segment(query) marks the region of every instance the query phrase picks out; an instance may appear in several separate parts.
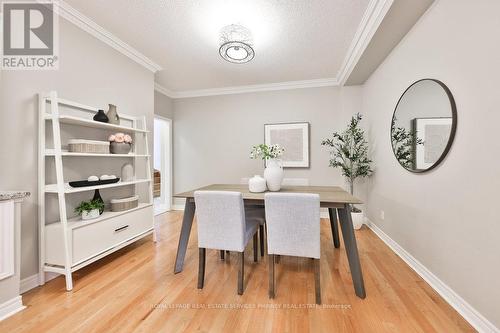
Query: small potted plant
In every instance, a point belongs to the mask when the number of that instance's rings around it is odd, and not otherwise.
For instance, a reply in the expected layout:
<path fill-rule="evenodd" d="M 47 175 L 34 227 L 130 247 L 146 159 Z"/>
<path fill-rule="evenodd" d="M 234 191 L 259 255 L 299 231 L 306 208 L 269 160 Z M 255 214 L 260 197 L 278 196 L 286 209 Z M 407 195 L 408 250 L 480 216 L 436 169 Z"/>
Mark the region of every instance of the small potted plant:
<path fill-rule="evenodd" d="M 108 140 L 110 143 L 110 152 L 113 154 L 127 154 L 130 152 L 132 145 L 132 138 L 130 135 L 122 133 L 117 133 L 109 136 Z"/>
<path fill-rule="evenodd" d="M 84 201 L 80 203 L 78 207 L 75 208 L 75 212 L 82 216 L 82 220 L 88 220 L 96 218 L 100 216 L 100 211 L 104 209 L 104 204 L 102 201 L 98 200 L 92 200 L 90 201 Z"/>
<path fill-rule="evenodd" d="M 368 159 L 368 143 L 365 138 L 364 131 L 360 128 L 359 124 L 363 117 L 359 113 L 351 118 L 348 128 L 340 133 L 334 132 L 331 138 L 323 140 L 321 144 L 330 148 L 330 167 L 336 168 L 340 168 L 344 177 L 346 177 L 349 187 L 350 193 L 354 195 L 354 182 L 358 178 L 368 177 L 373 171 L 371 167 L 372 160 Z M 354 228 L 358 230 L 362 226 L 364 217 L 362 211 L 352 204 L 351 213 Z"/>
<path fill-rule="evenodd" d="M 266 167 L 264 173 L 264 177 L 267 184 L 267 188 L 271 191 L 279 191 L 281 187 L 281 183 L 283 179 L 284 174 L 280 159 L 278 161 L 278 157 L 282 156 L 285 150 L 284 148 L 277 144 L 273 145 L 260 144 L 260 145 L 253 146 L 250 155 L 250 159 L 263 159 L 266 163 Z"/>

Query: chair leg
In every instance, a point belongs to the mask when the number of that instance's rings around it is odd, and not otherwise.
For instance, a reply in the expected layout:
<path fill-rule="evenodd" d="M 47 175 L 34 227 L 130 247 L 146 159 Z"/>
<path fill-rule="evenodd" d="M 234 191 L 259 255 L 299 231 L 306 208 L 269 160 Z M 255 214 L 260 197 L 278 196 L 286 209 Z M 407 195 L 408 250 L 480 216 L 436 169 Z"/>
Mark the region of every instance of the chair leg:
<path fill-rule="evenodd" d="M 315 283 L 315 288 L 316 304 L 320 305 L 321 303 L 321 295 L 320 276 L 320 259 L 314 259 L 314 263 Z"/>
<path fill-rule="evenodd" d="M 257 262 L 258 260 L 258 237 L 257 232 L 256 232 L 253 237 L 253 256 L 254 262 Z"/>
<path fill-rule="evenodd" d="M 199 262 L 198 281 L 198 289 L 203 289 L 204 283 L 205 267 L 205 263 L 206 249 L 204 248 L 199 248 Z"/>
<path fill-rule="evenodd" d="M 223 260 L 225 259 L 225 251 L 224 250 L 220 250 L 220 259 Z"/>
<path fill-rule="evenodd" d="M 238 279 L 238 295 L 243 295 L 244 285 L 244 252 L 239 252 L 239 260 Z"/>
<path fill-rule="evenodd" d="M 265 241 L 264 234 L 264 225 L 260 225 L 259 228 L 260 246 L 260 252 L 262 258 L 264 255 L 264 239 Z"/>
<path fill-rule="evenodd" d="M 269 298 L 274 299 L 275 295 L 275 279 L 274 264 L 274 260 L 275 256 L 273 254 L 269 254 L 268 256 L 269 264 Z"/>

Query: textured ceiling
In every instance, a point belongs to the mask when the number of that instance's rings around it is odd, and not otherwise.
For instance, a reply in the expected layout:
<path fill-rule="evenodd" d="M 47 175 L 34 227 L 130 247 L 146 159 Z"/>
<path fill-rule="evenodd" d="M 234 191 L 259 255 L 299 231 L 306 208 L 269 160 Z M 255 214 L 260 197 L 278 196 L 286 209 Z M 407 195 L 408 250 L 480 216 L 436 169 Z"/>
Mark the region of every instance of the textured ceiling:
<path fill-rule="evenodd" d="M 335 77 L 345 57 L 350 44 L 368 4 L 368 0 L 179 0 L 124 1 L 120 0 L 65 0 L 73 7 L 163 67 L 163 71 L 156 73 L 156 81 L 163 86 L 174 91 L 178 91 L 315 79 Z M 221 59 L 218 53 L 219 32 L 222 26 L 238 22 L 250 29 L 253 33 L 256 56 L 249 64 L 232 64 Z"/>

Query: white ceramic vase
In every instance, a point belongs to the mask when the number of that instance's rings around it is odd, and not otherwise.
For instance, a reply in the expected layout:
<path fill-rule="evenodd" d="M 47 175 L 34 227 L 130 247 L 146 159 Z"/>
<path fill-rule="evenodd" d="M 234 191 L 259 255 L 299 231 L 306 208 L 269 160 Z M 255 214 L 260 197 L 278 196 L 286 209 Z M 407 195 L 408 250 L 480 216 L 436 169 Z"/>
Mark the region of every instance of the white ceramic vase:
<path fill-rule="evenodd" d="M 282 166 L 281 161 L 276 159 L 271 159 L 267 161 L 267 165 L 264 172 L 264 177 L 266 181 L 267 187 L 270 191 L 280 191 L 282 181 L 284 176 L 284 172 Z"/>
<path fill-rule="evenodd" d="M 109 106 L 108 113 L 107 111 L 106 115 L 108 118 L 108 122 L 111 124 L 120 125 L 120 118 L 117 112 L 117 108 L 116 106 L 112 104 L 108 104 Z"/>
<path fill-rule="evenodd" d="M 255 193 L 260 193 L 265 192 L 267 188 L 266 185 L 266 180 L 262 177 L 259 175 L 255 175 L 254 177 L 250 178 L 248 183 L 249 185 L 249 191 Z"/>
<path fill-rule="evenodd" d="M 134 169 L 132 165 L 133 164 L 127 163 L 123 165 L 121 169 L 121 180 L 124 181 L 133 181 L 134 179 Z"/>

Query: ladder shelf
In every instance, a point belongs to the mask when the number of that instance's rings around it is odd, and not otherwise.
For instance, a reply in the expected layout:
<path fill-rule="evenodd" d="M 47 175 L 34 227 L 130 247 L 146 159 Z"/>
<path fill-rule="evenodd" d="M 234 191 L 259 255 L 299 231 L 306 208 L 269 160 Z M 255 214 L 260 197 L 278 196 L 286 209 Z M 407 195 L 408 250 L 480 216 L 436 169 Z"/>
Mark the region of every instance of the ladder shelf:
<path fill-rule="evenodd" d="M 146 116 L 136 117 L 120 113 L 120 118 L 130 126 L 125 126 L 123 122 L 118 125 L 99 122 L 92 120 L 93 115 L 97 112 L 98 108 L 65 99 L 58 98 L 57 92 L 52 91 L 48 94 L 39 94 L 39 144 L 38 155 L 39 203 L 38 207 L 39 225 L 40 280 L 38 284 L 45 284 L 44 272 L 54 272 L 65 275 L 67 291 L 73 289 L 72 272 L 89 264 L 121 248 L 153 233 L 153 239 L 156 239 L 154 230 L 151 160 L 149 150 Z M 117 193 L 130 192 L 139 196 L 139 207 L 119 212 L 106 211 L 96 219 L 83 221 L 78 217 L 68 216 L 69 207 L 74 207 L 77 196 L 68 196 L 74 193 L 83 193 L 107 188 L 110 194 L 120 188 L 124 189 Z M 73 153 L 62 149 L 62 137 L 75 127 L 67 127 L 61 136 L 63 125 L 77 126 L 78 132 L 90 135 L 102 132 L 107 135 L 117 131 L 133 135 L 134 149 L 128 154 Z M 120 159 L 131 162 L 134 168 L 134 180 L 101 185 L 73 188 L 63 179 L 66 169 L 72 167 L 71 175 L 87 172 L 87 176 L 83 173 L 80 179 L 84 179 L 93 172 L 93 167 L 115 168 Z M 47 161 L 55 170 L 55 183 L 46 184 Z M 46 218 L 55 214 L 47 205 L 50 201 L 54 202 L 57 197 L 58 217 Z M 53 147 L 46 148 L 46 136 L 51 133 Z M 78 164 L 67 164 L 67 160 L 72 160 L 78 157 Z M 89 157 L 92 162 L 79 163 Z M 92 132 L 86 132 L 85 128 L 96 129 Z M 71 114 L 62 113 L 66 109 L 70 110 Z M 143 174 L 138 175 L 139 164 Z M 58 221 L 53 223 L 47 221 Z"/>

